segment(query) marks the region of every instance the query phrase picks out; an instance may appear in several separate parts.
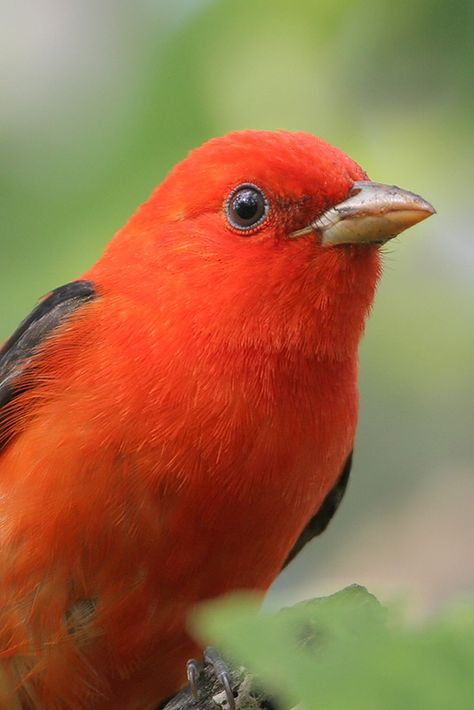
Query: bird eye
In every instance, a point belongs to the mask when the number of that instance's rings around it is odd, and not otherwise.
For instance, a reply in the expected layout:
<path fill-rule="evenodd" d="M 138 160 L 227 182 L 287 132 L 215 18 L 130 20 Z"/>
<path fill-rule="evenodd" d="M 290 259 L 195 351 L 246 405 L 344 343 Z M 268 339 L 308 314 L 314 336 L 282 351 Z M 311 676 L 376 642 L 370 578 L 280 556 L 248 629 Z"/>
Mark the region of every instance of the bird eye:
<path fill-rule="evenodd" d="M 243 184 L 234 189 L 227 200 L 226 207 L 226 215 L 229 222 L 232 227 L 241 231 L 245 231 L 252 230 L 264 221 L 269 211 L 269 203 L 262 191 L 257 186 L 250 184 Z"/>

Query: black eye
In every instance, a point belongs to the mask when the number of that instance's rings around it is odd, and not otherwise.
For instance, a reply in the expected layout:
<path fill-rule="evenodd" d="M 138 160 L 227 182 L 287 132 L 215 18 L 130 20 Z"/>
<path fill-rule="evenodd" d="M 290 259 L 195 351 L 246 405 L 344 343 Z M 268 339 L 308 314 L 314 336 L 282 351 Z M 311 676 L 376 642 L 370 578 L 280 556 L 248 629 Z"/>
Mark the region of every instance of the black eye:
<path fill-rule="evenodd" d="M 264 221 L 268 213 L 269 207 L 268 201 L 263 193 L 257 186 L 250 184 L 243 184 L 233 190 L 226 203 L 226 212 L 227 218 L 231 226 L 239 230 L 244 231 L 253 229 Z"/>

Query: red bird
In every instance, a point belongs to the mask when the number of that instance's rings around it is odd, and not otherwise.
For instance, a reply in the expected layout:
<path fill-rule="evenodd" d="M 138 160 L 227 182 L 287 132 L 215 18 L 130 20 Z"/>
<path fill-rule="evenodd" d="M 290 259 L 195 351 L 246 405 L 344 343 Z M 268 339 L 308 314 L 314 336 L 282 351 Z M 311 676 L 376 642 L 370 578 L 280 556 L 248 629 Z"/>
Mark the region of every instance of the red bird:
<path fill-rule="evenodd" d="M 343 493 L 349 472 L 357 418 L 357 349 L 380 273 L 379 244 L 435 212 L 427 202 L 411 193 L 369 181 L 363 170 L 341 151 L 306 133 L 243 131 L 210 141 L 178 165 L 112 241 L 99 261 L 82 278 L 51 292 L 19 327 L 0 352 L 0 662 L 1 708 L 56 709 L 151 709 L 185 682 L 185 660 L 199 651 L 186 632 L 186 617 L 195 603 L 234 590 L 266 590 L 293 553 L 327 524 Z"/>

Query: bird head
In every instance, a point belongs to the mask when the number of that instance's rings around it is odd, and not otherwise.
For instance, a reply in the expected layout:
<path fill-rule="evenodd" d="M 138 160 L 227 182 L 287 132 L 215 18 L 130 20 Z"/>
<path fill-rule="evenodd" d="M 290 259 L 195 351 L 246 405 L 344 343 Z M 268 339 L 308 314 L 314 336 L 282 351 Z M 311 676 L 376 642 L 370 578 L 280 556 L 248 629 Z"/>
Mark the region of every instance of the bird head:
<path fill-rule="evenodd" d="M 124 244 L 130 247 L 127 269 L 136 288 L 144 287 L 144 280 L 153 279 L 155 297 L 161 304 L 174 303 L 181 322 L 192 321 L 193 332 L 237 348 L 258 346 L 275 351 L 296 347 L 305 352 L 341 359 L 354 353 L 363 328 L 364 320 L 372 302 L 380 269 L 380 245 L 435 212 L 431 205 L 417 195 L 394 187 L 370 181 L 361 167 L 340 150 L 309 133 L 253 130 L 236 132 L 212 140 L 190 153 L 168 176 L 115 239 L 123 255 Z M 133 265 L 147 263 L 147 277 L 133 275 Z"/>

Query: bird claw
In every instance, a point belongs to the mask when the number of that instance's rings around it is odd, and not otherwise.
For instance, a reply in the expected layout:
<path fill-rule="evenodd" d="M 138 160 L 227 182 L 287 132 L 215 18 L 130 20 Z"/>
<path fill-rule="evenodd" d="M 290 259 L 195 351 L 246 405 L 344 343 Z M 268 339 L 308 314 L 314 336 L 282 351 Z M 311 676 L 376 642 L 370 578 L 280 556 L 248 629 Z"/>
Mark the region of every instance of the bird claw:
<path fill-rule="evenodd" d="M 203 652 L 204 665 L 193 659 L 188 660 L 186 666 L 186 672 L 190 690 L 194 699 L 197 700 L 199 696 L 199 691 L 198 682 L 200 677 L 205 670 L 205 665 L 210 666 L 210 672 L 223 688 L 223 693 L 227 702 L 227 706 L 228 710 L 236 710 L 236 706 L 234 694 L 232 687 L 231 673 L 227 665 L 216 650 L 211 647 L 207 647 Z"/>
<path fill-rule="evenodd" d="M 202 665 L 196 659 L 192 658 L 187 661 L 186 666 L 186 673 L 189 686 L 192 695 L 194 700 L 198 700 L 199 692 L 198 685 L 198 681 L 202 671 Z"/>
<path fill-rule="evenodd" d="M 215 676 L 223 687 L 229 710 L 236 710 L 236 707 L 234 695 L 232 687 L 231 675 L 228 666 L 216 650 L 212 647 L 207 647 L 204 652 L 204 659 L 212 668 Z"/>

